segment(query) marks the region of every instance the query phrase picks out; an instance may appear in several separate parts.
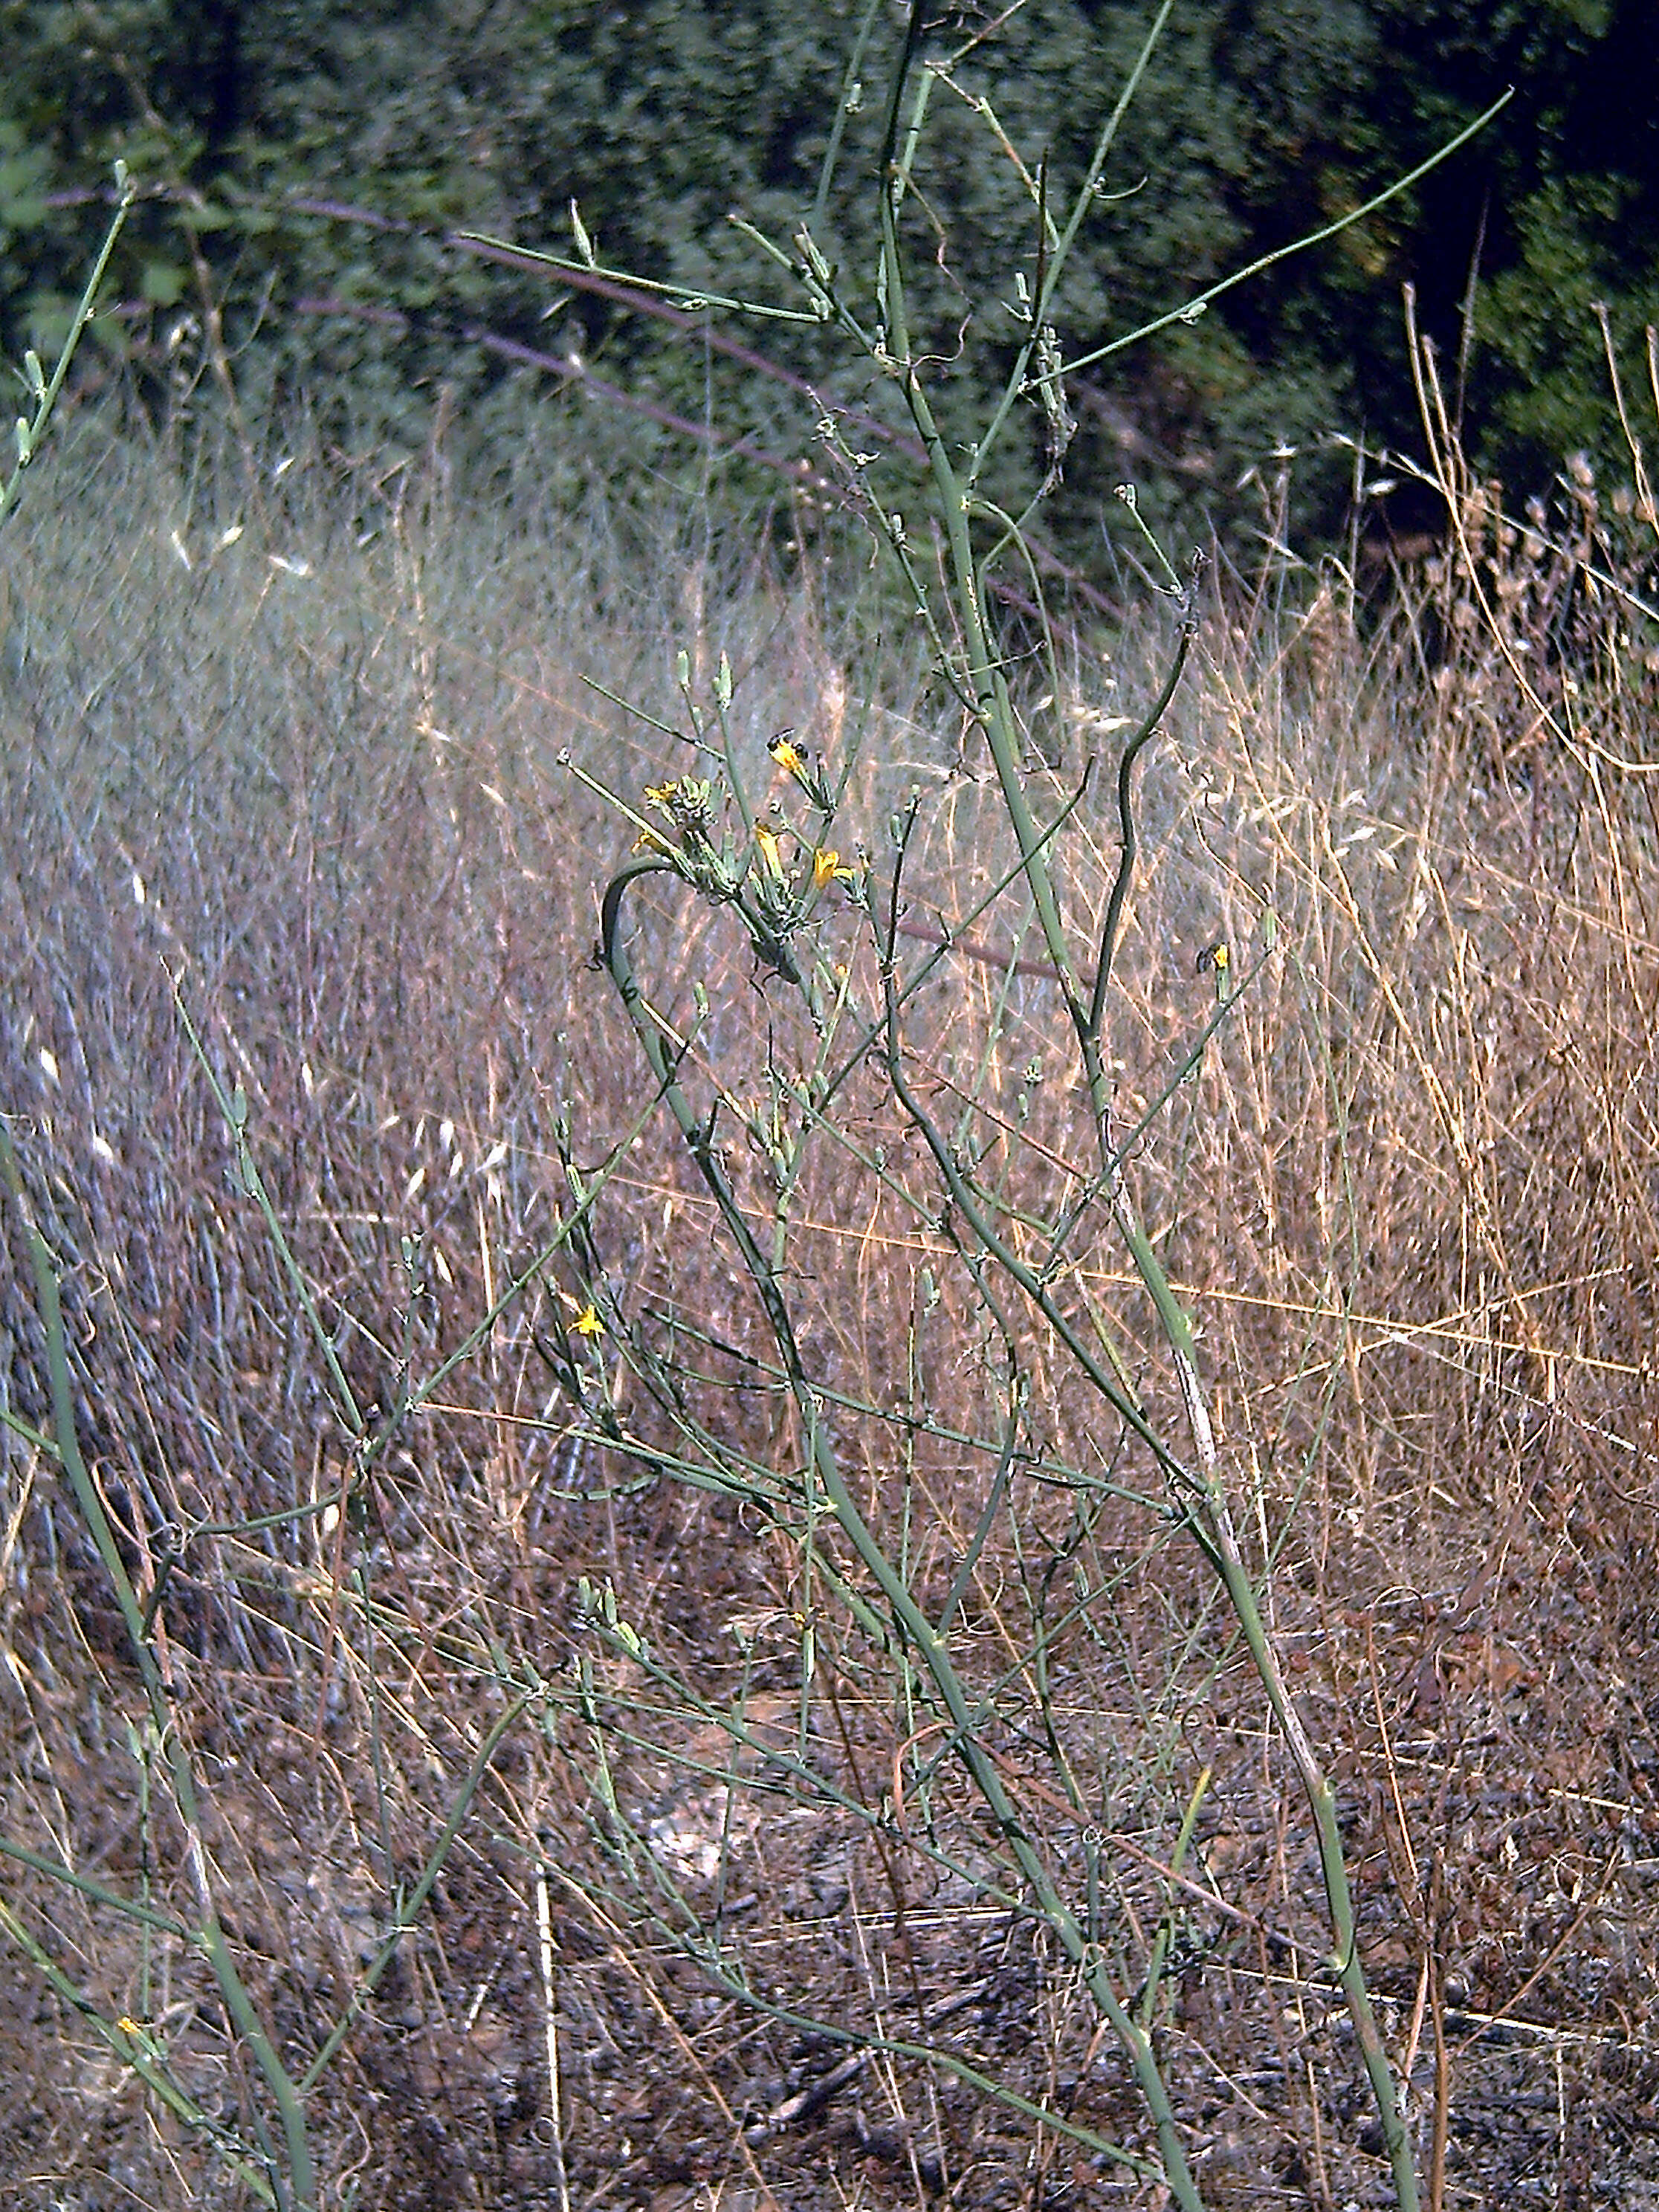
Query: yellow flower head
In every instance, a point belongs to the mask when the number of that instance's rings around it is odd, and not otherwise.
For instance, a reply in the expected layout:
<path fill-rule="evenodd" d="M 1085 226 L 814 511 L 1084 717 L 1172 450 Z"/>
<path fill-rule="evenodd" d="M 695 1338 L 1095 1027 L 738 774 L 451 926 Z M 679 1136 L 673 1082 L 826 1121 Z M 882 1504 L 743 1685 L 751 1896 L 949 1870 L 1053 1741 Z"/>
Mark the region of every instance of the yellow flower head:
<path fill-rule="evenodd" d="M 680 788 L 677 781 L 672 781 L 656 787 L 647 787 L 642 794 L 646 802 L 665 811 L 670 811 Z"/>
<path fill-rule="evenodd" d="M 770 742 L 769 748 L 771 757 L 780 768 L 798 777 L 805 775 L 806 769 L 805 757 L 793 741 L 793 732 L 786 730 L 779 732 Z"/>
<path fill-rule="evenodd" d="M 604 1334 L 604 1325 L 594 1305 L 590 1302 L 584 1307 L 577 1316 L 570 1324 L 571 1332 L 589 1339 L 597 1338 Z"/>
<path fill-rule="evenodd" d="M 842 865 L 838 852 L 833 848 L 818 848 L 814 851 L 812 865 L 812 884 L 815 890 L 821 890 L 834 881 L 853 882 L 855 878 L 855 872 L 852 868 Z"/>
<path fill-rule="evenodd" d="M 778 830 L 773 826 L 763 823 L 757 823 L 754 832 L 755 841 L 768 870 L 774 878 L 781 881 L 784 873 Z"/>

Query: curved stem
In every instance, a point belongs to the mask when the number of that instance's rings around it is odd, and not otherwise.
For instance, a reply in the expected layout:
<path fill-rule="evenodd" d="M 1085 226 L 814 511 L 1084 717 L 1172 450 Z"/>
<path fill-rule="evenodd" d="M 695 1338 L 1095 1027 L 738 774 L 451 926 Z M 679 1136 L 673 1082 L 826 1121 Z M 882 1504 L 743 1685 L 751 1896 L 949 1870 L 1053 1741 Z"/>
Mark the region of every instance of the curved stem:
<path fill-rule="evenodd" d="M 1151 711 L 1126 746 L 1120 760 L 1118 782 L 1121 850 L 1119 865 L 1108 906 L 1088 1015 L 1089 1033 L 1099 1038 L 1123 908 L 1131 884 L 1138 848 L 1133 804 L 1132 774 L 1139 755 L 1155 734 L 1181 681 L 1193 640 L 1194 626 L 1190 614 L 1184 616 L 1177 650 L 1162 691 Z"/>

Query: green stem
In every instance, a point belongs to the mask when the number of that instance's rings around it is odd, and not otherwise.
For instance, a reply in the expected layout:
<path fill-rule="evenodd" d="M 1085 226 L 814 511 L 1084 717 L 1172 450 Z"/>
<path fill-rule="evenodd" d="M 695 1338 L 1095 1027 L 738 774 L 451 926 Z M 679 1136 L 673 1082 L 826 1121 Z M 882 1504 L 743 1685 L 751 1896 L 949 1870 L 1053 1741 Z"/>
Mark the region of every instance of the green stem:
<path fill-rule="evenodd" d="M 32 354 L 29 357 L 36 407 L 32 419 L 18 422 L 17 457 L 10 475 L 0 489 L 0 524 L 15 507 L 25 471 L 37 456 L 84 331 L 94 317 L 97 296 L 138 188 L 122 161 L 114 167 L 118 203 L 70 326 L 51 380 L 42 382 Z"/>
<path fill-rule="evenodd" d="M 1130 331 L 1062 365 L 1050 377 L 1065 377 L 1103 361 L 1176 323 L 1193 323 L 1218 299 L 1291 256 L 1310 250 L 1361 222 L 1410 189 L 1486 127 L 1515 97 L 1512 86 L 1485 111 L 1424 161 L 1357 208 L 1326 225 L 1262 256 L 1183 302 Z"/>
<path fill-rule="evenodd" d="M 1138 848 L 1133 801 L 1133 770 L 1139 754 L 1157 732 L 1179 685 L 1190 650 L 1195 629 L 1189 613 L 1183 617 L 1177 650 L 1159 697 L 1123 750 L 1119 763 L 1118 787 L 1121 847 L 1119 864 L 1108 905 L 1087 1020 L 1090 1034 L 1097 1040 L 1102 1033 L 1105 1000 L 1115 954 L 1123 908 L 1131 885 Z"/>

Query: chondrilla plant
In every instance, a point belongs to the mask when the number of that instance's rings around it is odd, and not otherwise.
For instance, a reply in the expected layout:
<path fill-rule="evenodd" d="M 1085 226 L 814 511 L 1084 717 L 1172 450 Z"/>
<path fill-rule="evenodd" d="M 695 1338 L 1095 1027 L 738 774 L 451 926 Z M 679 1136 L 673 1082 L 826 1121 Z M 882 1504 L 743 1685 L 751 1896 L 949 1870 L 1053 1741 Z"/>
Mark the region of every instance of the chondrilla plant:
<path fill-rule="evenodd" d="M 830 1788 L 805 1756 L 811 1701 L 884 1670 L 901 1734 L 887 1797 L 830 1793 L 881 1836 L 940 1858 L 1044 1931 L 1120 2048 L 1152 2133 L 1145 2152 L 1042 2116 L 1195 2209 L 1202 2203 L 1191 2142 L 1160 2051 L 1174 1922 L 1143 1950 L 1101 1928 L 1102 1844 L 1090 1840 L 1081 1883 L 1031 1822 L 1033 1800 L 1090 1816 L 1079 1721 L 1062 1718 L 1051 1672 L 1059 1635 L 1109 1639 L 1113 1580 L 1086 1583 L 1057 1628 L 1041 1595 L 1126 1500 L 1153 1531 L 1148 1560 L 1184 1540 L 1205 1566 L 1221 1611 L 1194 1594 L 1190 1640 L 1210 1651 L 1210 1684 L 1241 1644 L 1306 1806 L 1322 1887 L 1327 1973 L 1346 2004 L 1398 2205 L 1418 2205 L 1412 2141 L 1365 1976 L 1335 1789 L 1294 1698 L 1271 1618 L 1274 1546 L 1247 1557 L 1237 1476 L 1220 1443 L 1194 1326 L 1133 1194 L 1133 1159 L 1278 951 L 1276 916 L 1261 898 L 1240 936 L 1201 955 L 1215 1000 L 1147 1110 L 1119 1114 L 1113 980 L 1142 864 L 1139 785 L 1201 631 L 1200 562 L 1179 574 L 1122 485 L 1116 497 L 1170 619 L 1166 665 L 1143 709 L 1121 719 L 1114 771 L 1091 757 L 1067 793 L 1034 759 L 1034 729 L 1066 696 L 1055 629 L 1025 532 L 1063 469 L 1075 429 L 1067 378 L 1175 320 L 1194 318 L 1248 270 L 1176 306 L 1147 329 L 1070 354 L 1063 333 L 1070 252 L 1108 194 L 1118 130 L 1172 11 L 1167 0 L 1075 175 L 1017 149 L 965 73 L 985 65 L 997 24 L 949 43 L 915 3 L 887 83 L 874 176 L 876 264 L 861 286 L 807 218 L 786 242 L 738 226 L 787 288 L 781 301 L 708 295 L 678 306 L 817 326 L 901 408 L 926 459 L 908 480 L 902 450 L 860 451 L 848 411 L 826 402 L 817 430 L 852 512 L 880 549 L 963 732 L 963 761 L 984 760 L 1001 810 L 973 813 L 973 884 L 926 880 L 939 800 L 850 742 L 831 760 L 790 730 L 760 750 L 742 726 L 726 656 L 702 693 L 680 655 L 684 722 L 640 717 L 678 750 L 675 769 L 630 796 L 565 756 L 571 775 L 611 801 L 637 832 L 635 853 L 602 891 L 599 952 L 648 1074 L 762 1317 L 769 1349 L 720 1378 L 711 1331 L 686 1311 L 635 1311 L 614 1288 L 591 1311 L 680 1439 L 653 1464 L 740 1504 L 781 1547 L 798 1632 L 801 1732 L 787 1786 L 820 1802 Z M 914 1532 L 848 1465 L 910 1451 L 930 1428 L 915 1347 L 900 1410 L 848 1389 L 824 1345 L 820 1248 L 800 1205 L 808 1155 L 838 1154 L 920 1247 L 915 1312 L 954 1331 L 957 1358 L 995 1379 L 968 1542 L 941 1599 L 926 1589 Z M 937 281 L 951 262 L 927 168 L 933 106 L 948 90 L 966 98 L 1024 192 L 1029 227 L 1001 301 L 957 301 L 955 331 L 940 327 Z M 765 1006 L 763 1058 L 746 1062 L 719 996 L 685 958 L 648 981 L 635 952 L 641 902 L 664 889 L 737 931 Z M 1028 1062 L 1016 1116 L 995 1108 L 992 1073 L 1018 1027 L 1014 994 L 1036 967 L 1070 1058 L 1082 1128 L 1039 1139 L 1035 1101 L 1055 1088 L 1042 1054 Z M 684 1889 L 669 1886 L 607 1784 L 609 1833 L 659 1923 L 723 1984 L 775 2009 Z M 926 995 L 953 959 L 988 957 L 970 932 L 984 915 L 1014 911 L 1040 961 L 1007 956 L 981 1031 L 943 1029 Z M 966 1613 L 977 1575 L 992 1555 L 1018 1560 L 1029 1599 L 1024 1636 L 1000 1679 L 979 1679 Z M 1008 371 L 986 421 L 953 420 L 951 355 L 994 326 Z M 695 1711 L 700 1692 L 592 1590 L 586 1613 L 601 1644 Z M 743 1396 L 758 1387 L 787 1410 L 794 1456 L 787 1472 L 736 1443 Z M 932 1810 L 947 1758 L 966 1776 L 979 1806 L 978 1856 L 943 1842 Z M 1011 1782 L 1006 1752 L 1012 1690 L 1035 1698 L 1046 1772 Z M 1151 1322 L 1135 1353 L 1085 1286 L 1127 1270 Z M 825 208 L 876 29 L 870 9 L 813 206 Z M 1018 1498 L 1034 1483 L 1066 1495 L 1073 1530 L 1034 1565 L 1038 1517 Z M 1092 1401 L 1092 1469 L 1054 1451 L 1077 1395 Z M 1206 1784 L 1182 1803 L 1164 1903 L 1172 1915 Z M 1091 804 L 1109 772 L 1115 860 L 1102 865 Z M 1030 614 L 1023 644 L 996 611 L 1010 574 Z M 574 208 L 574 266 L 613 279 Z M 991 483 L 1024 477 L 1023 505 L 993 496 Z M 902 1818 L 912 1796 L 930 1807 L 920 1836 Z M 931 2045 L 932 2062 L 967 2078 L 958 2056 Z"/>

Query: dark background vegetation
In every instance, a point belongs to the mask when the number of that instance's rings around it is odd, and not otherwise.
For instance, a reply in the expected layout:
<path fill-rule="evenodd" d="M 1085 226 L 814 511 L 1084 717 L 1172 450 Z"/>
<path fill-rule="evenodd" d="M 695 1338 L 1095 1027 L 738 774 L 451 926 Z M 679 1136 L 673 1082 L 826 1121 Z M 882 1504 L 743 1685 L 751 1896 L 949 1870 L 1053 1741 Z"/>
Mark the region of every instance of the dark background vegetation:
<path fill-rule="evenodd" d="M 797 459 L 810 447 L 815 409 L 796 387 L 757 382 L 700 336 L 445 242 L 462 228 L 568 252 L 573 197 L 609 266 L 778 300 L 782 279 L 726 220 L 737 209 L 783 241 L 812 203 L 863 0 L 573 5 L 567 0 L 447 0 L 428 6 L 12 1 L 0 8 L 0 348 L 49 343 L 79 283 L 89 210 L 118 153 L 154 191 L 116 270 L 125 344 L 157 375 L 189 352 L 209 300 L 217 306 L 250 415 L 301 401 L 344 444 L 420 446 L 441 391 L 489 459 L 511 446 L 561 362 L 719 434 L 688 441 L 634 414 L 658 466 L 683 471 L 713 448 L 753 495 L 752 452 Z M 1659 56 L 1645 0 L 1182 0 L 1125 126 L 1104 199 L 1061 302 L 1068 358 L 1122 333 L 1234 269 L 1362 204 L 1514 87 L 1511 103 L 1479 139 L 1377 215 L 1079 380 L 1081 432 L 1050 526 L 1077 558 L 1097 563 L 1103 490 L 1128 475 L 1163 514 L 1231 527 L 1260 510 L 1248 473 L 1291 447 L 1304 540 L 1342 520 L 1353 459 L 1319 444 L 1334 432 L 1385 446 L 1412 440 L 1416 410 L 1401 325 L 1401 287 L 1410 283 L 1463 408 L 1465 446 L 1520 503 L 1574 450 L 1626 471 L 1593 302 L 1602 301 L 1632 377 L 1659 276 Z M 1150 21 L 1151 8 L 1094 2 L 1020 15 L 957 72 L 963 96 L 988 92 L 1015 145 L 1050 155 L 1056 190 L 1073 173 Z M 965 102 L 937 87 L 926 195 L 955 257 L 933 301 L 941 353 L 958 345 L 959 296 L 1004 300 L 1031 248 L 1030 210 Z M 864 291 L 872 258 L 867 189 L 902 10 L 878 11 L 835 185 L 814 225 L 827 252 Z M 963 343 L 957 371 L 969 420 L 1014 335 L 990 318 Z M 810 341 L 773 323 L 761 342 L 771 357 L 844 402 L 883 403 L 839 384 Z M 956 50 L 993 10 L 942 8 L 929 55 Z M 1401 505 L 1396 528 L 1433 520 Z"/>

